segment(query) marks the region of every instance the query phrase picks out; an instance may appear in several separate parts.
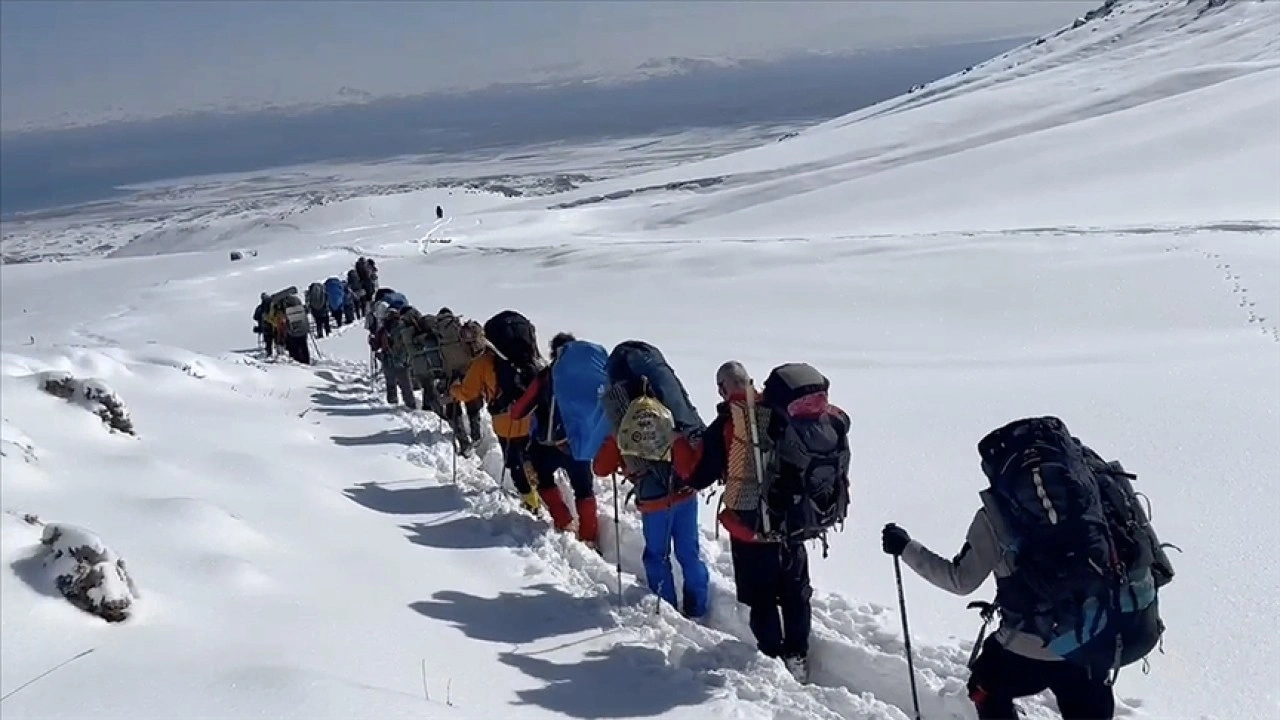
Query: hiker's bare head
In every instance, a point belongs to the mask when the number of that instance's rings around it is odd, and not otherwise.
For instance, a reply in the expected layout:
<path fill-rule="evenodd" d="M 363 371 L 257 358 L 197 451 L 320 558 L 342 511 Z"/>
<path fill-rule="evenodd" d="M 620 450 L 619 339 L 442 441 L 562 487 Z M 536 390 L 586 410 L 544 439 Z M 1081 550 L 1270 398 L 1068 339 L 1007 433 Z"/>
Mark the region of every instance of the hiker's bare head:
<path fill-rule="evenodd" d="M 740 362 L 730 361 L 721 365 L 716 374 L 717 386 L 722 397 L 728 397 L 734 393 L 746 390 L 750 383 L 750 378 L 745 368 Z"/>

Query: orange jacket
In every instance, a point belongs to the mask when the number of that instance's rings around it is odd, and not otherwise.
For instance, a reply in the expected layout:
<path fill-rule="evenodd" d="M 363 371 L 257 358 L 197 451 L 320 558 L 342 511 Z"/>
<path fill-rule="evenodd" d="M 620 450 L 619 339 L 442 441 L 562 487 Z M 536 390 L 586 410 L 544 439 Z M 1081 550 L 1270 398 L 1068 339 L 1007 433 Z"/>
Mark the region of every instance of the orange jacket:
<path fill-rule="evenodd" d="M 491 351 L 485 351 L 472 362 L 461 382 L 455 384 L 451 389 L 452 397 L 459 402 L 466 403 L 479 399 L 491 402 L 498 397 L 499 391 L 493 355 Z M 512 420 L 509 411 L 492 416 L 493 428 L 496 435 L 505 439 L 518 439 L 528 437 L 531 427 L 531 419 Z"/>

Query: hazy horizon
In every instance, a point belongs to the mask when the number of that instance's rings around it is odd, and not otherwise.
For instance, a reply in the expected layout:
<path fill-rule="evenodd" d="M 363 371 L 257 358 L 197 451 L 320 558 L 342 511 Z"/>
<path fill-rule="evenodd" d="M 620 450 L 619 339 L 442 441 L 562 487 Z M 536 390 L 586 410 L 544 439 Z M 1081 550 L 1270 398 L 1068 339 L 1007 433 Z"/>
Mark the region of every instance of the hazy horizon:
<path fill-rule="evenodd" d="M 412 155 L 450 155 L 555 142 L 577 142 L 608 138 L 664 135 L 695 128 L 804 125 L 824 121 L 908 91 L 911 86 L 945 76 L 1009 50 L 1026 38 L 905 50 L 870 52 L 857 56 L 808 56 L 724 67 L 706 66 L 688 72 L 620 85 L 568 83 L 552 87 L 508 86 L 466 93 L 377 100 L 365 104 L 323 107 L 300 113 L 267 112 L 170 117 L 147 121 L 0 136 L 0 213 L 5 216 L 108 199 L 122 194 L 119 187 L 158 181 L 326 162 L 365 162 Z"/>
<path fill-rule="evenodd" d="M 1099 3 L 1075 0 L 1024 2 L 950 0 L 899 2 L 382 2 L 249 2 L 217 3 L 114 0 L 92 3 L 61 1 L 0 3 L 0 127 L 5 131 L 149 118 L 199 110 L 232 111 L 305 103 L 327 103 L 480 88 L 506 83 L 634 77 L 641 66 L 668 58 L 702 58 L 718 62 L 783 59 L 807 52 L 840 54 L 965 43 L 1039 35 L 1065 25 Z"/>

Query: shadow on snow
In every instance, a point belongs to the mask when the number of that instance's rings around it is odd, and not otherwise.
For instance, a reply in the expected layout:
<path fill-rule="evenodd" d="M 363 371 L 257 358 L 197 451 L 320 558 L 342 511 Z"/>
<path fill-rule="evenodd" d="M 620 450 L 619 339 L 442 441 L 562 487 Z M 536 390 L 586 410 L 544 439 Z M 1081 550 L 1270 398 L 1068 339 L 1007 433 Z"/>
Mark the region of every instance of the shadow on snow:
<path fill-rule="evenodd" d="M 344 494 L 353 501 L 368 508 L 382 513 L 407 515 L 414 514 L 437 514 L 463 511 L 467 507 L 457 486 L 443 485 L 391 488 L 379 483 L 367 482 L 343 490 Z"/>

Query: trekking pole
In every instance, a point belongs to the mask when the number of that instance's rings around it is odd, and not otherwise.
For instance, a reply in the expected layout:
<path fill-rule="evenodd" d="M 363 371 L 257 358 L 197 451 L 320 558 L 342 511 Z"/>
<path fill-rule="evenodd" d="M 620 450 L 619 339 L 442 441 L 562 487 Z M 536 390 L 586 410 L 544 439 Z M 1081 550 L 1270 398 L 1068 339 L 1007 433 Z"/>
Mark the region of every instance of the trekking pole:
<path fill-rule="evenodd" d="M 913 657 L 910 638 L 903 586 L 900 561 L 899 556 L 894 555 L 894 566 L 900 610 L 902 620 L 906 653 L 910 679 L 910 684 L 915 715 L 915 720 L 921 720 Z"/>
<path fill-rule="evenodd" d="M 620 532 L 620 514 L 619 493 L 617 471 L 612 473 L 614 515 L 615 535 L 615 566 L 617 581 L 617 594 L 619 607 L 622 607 L 622 572 L 621 555 Z"/>
<path fill-rule="evenodd" d="M 458 481 L 458 467 L 459 443 L 457 429 L 451 425 L 450 428 L 452 452 L 452 484 L 457 485 Z"/>

